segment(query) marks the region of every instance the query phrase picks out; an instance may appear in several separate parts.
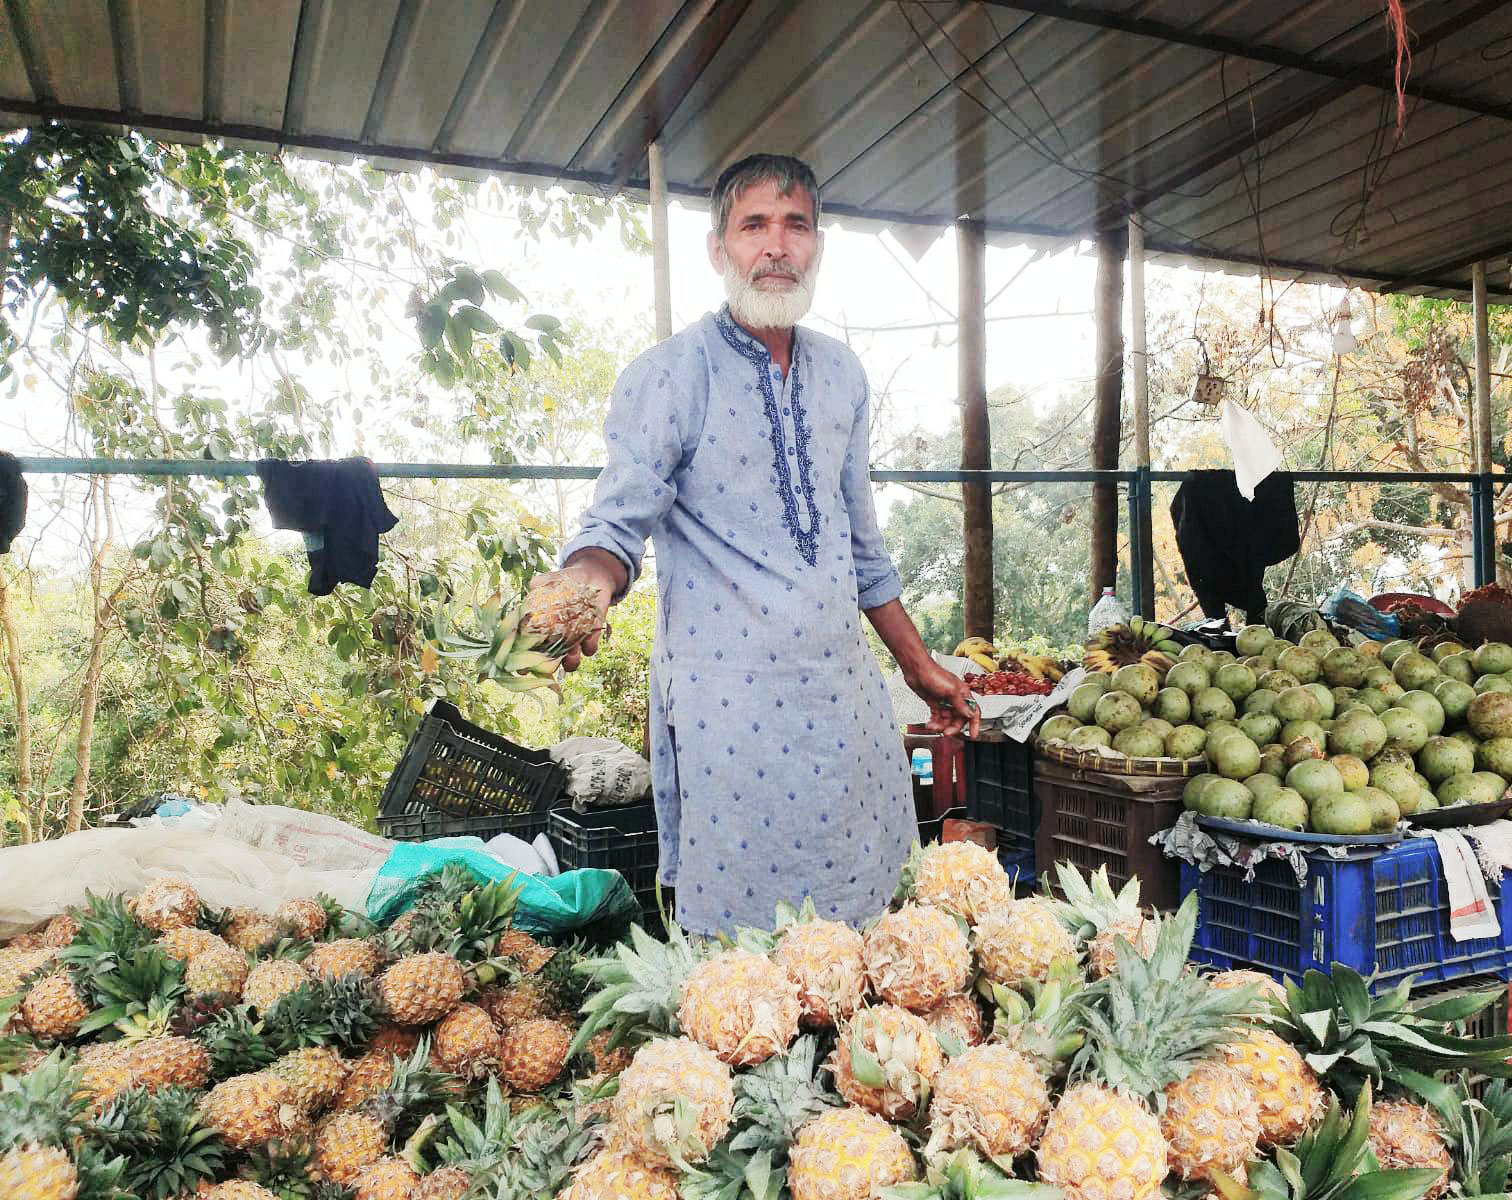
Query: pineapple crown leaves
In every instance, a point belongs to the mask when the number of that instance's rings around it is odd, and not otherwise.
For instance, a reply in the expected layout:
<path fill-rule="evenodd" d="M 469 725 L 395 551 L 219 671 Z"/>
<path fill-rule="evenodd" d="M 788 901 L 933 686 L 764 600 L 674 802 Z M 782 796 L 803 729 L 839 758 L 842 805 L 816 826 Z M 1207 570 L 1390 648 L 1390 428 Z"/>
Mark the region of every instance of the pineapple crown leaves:
<path fill-rule="evenodd" d="M 77 1091 L 70 1064 L 61 1050 L 55 1050 L 31 1071 L 24 1075 L 0 1074 L 0 1154 L 20 1145 L 33 1143 L 69 1149 L 80 1134 L 82 1116 L 88 1100 Z"/>
<path fill-rule="evenodd" d="M 308 1176 L 313 1143 L 304 1135 L 288 1138 L 275 1138 L 248 1151 L 239 1171 L 240 1177 L 258 1184 L 282 1200 L 309 1200 L 314 1194 L 314 1182 Z"/>
<path fill-rule="evenodd" d="M 1237 1036 L 1239 1018 L 1253 1008 L 1255 997 L 1253 988 L 1216 989 L 1187 969 L 1186 962 L 1195 928 L 1196 894 L 1188 896 L 1175 916 L 1162 924 L 1152 955 L 1146 961 L 1121 937 L 1115 940 L 1117 971 L 1087 987 L 1078 1001 L 1078 1018 L 1088 1040 L 1072 1062 L 1072 1074 L 1091 1074 L 1117 1090 L 1141 1098 L 1161 1111 L 1166 1086 L 1185 1077 L 1219 1045 Z"/>
<path fill-rule="evenodd" d="M 675 1035 L 681 1031 L 677 1016 L 683 984 L 691 970 L 708 955 L 693 945 L 676 925 L 670 926 L 666 943 L 658 942 L 637 925 L 631 925 L 629 942 L 619 942 L 611 955 L 580 960 L 573 969 L 586 977 L 592 990 L 579 1009 L 584 1019 L 568 1052 L 569 1059 L 580 1053 L 595 1034 L 606 1028 L 612 1029 L 610 1048 L 653 1034 Z"/>
<path fill-rule="evenodd" d="M 911 900 L 917 886 L 918 875 L 926 852 L 920 841 L 914 840 L 911 845 L 909 853 L 900 872 L 898 884 L 891 900 L 895 906 Z"/>
<path fill-rule="evenodd" d="M 1063 1191 L 1051 1185 L 1014 1179 L 969 1150 L 960 1150 L 950 1155 L 937 1158 L 927 1162 L 925 1180 L 882 1189 L 879 1195 L 885 1200 L 1062 1200 Z"/>
<path fill-rule="evenodd" d="M 1115 922 L 1141 917 L 1139 880 L 1131 878 L 1117 894 L 1113 891 L 1105 866 L 1100 868 L 1086 880 L 1069 861 L 1056 864 L 1057 879 L 1066 900 L 1060 901 L 1048 896 L 1047 901 L 1064 926 L 1080 940 L 1086 940 Z"/>
<path fill-rule="evenodd" d="M 73 1159 L 77 1182 L 74 1200 L 140 1200 L 136 1194 L 123 1189 L 122 1182 L 127 1166 L 127 1160 L 122 1154 L 109 1159 L 100 1148 L 86 1142 L 77 1146 L 73 1153 Z"/>
<path fill-rule="evenodd" d="M 1076 958 L 1064 956 L 1052 961 L 1045 981 L 1028 981 L 1024 986 L 1028 999 L 1022 992 L 983 978 L 978 981 L 978 990 L 994 1007 L 994 1039 L 1008 1042 L 1031 1057 L 1047 1074 L 1054 1075 L 1085 1045 L 1086 1035 L 1079 1022 L 1077 1004 L 1087 984 Z"/>
<path fill-rule="evenodd" d="M 322 978 L 303 984 L 278 998 L 265 1015 L 266 1039 L 280 1053 L 305 1047 L 335 1044 L 347 1051 L 357 1050 L 370 1041 L 380 1022 L 382 1006 L 376 983 L 358 971 L 332 978 Z"/>
<path fill-rule="evenodd" d="M 255 1072 L 273 1062 L 278 1053 L 265 1037 L 265 1022 L 254 1020 L 248 1007 L 239 1007 L 219 1013 L 199 1031 L 198 1038 L 210 1057 L 212 1079 L 220 1080 L 235 1075 Z"/>
<path fill-rule="evenodd" d="M 456 1077 L 430 1065 L 430 1039 L 423 1036 L 409 1058 L 396 1058 L 393 1076 L 386 1086 L 369 1097 L 361 1105 L 359 1110 L 379 1121 L 391 1134 L 395 1141 L 403 1142 L 416 1132 L 428 1117 L 441 1114 L 455 1095 Z"/>
<path fill-rule="evenodd" d="M 778 1164 L 785 1161 L 788 1148 L 804 1124 L 841 1101 L 817 1076 L 820 1057 L 818 1039 L 812 1035 L 803 1035 L 790 1046 L 787 1054 L 774 1056 L 735 1077 L 735 1101 L 732 1111 L 729 1149 L 737 1153 L 752 1154 L 767 1151 Z"/>
<path fill-rule="evenodd" d="M 377 926 L 364 915 L 344 907 L 327 893 L 318 893 L 314 898 L 326 915 L 326 926 L 319 940 L 334 940 L 342 938 L 364 939 L 376 932 Z"/>
<path fill-rule="evenodd" d="M 81 1023 L 77 1036 L 84 1037 L 138 1017 L 148 1017 L 154 1026 L 160 1021 L 164 1028 L 186 993 L 183 981 L 184 963 L 167 956 L 159 947 L 148 944 L 137 948 L 128 956 L 118 960 L 113 970 L 99 968 L 88 977 L 89 991 L 97 1009 Z"/>
<path fill-rule="evenodd" d="M 106 969 L 110 963 L 129 958 L 137 951 L 151 944 L 154 938 L 153 932 L 139 923 L 128 909 L 122 895 L 97 896 L 87 890 L 85 906 L 70 910 L 79 927 L 74 941 L 59 954 L 60 960 L 75 963 L 87 969 Z"/>
<path fill-rule="evenodd" d="M 411 911 L 413 915 L 403 939 L 404 948 L 418 951 L 440 950 L 467 962 L 487 960 L 500 934 L 510 927 L 523 884 L 517 883 L 513 874 L 500 881 L 479 881 L 466 866 L 452 863 L 424 881 Z"/>
<path fill-rule="evenodd" d="M 113 1099 L 102 1114 L 90 1127 L 89 1134 L 102 1148 L 124 1154 L 128 1165 L 121 1180 L 127 1189 L 142 1200 L 170 1200 L 194 1192 L 200 1180 L 216 1181 L 221 1175 L 230 1152 L 216 1130 L 205 1124 L 197 1108 L 197 1094 L 179 1086 L 168 1086 L 150 1094 L 136 1087 Z"/>
<path fill-rule="evenodd" d="M 1371 995 L 1365 980 L 1349 967 L 1335 963 L 1328 974 L 1308 970 L 1301 984 L 1288 980 L 1286 1006 L 1269 1021 L 1276 1033 L 1297 1045 L 1310 1067 L 1334 1089 L 1350 1095 L 1364 1083 L 1397 1082 L 1413 1091 L 1409 1081 L 1460 1069 L 1494 1077 L 1512 1077 L 1512 1036 L 1467 1039 L 1449 1031 L 1446 1022 L 1466 1019 L 1498 998 L 1495 992 L 1444 999 L 1415 1009 L 1411 1002 L 1411 978 L 1381 995 Z"/>
<path fill-rule="evenodd" d="M 679 1191 L 684 1200 L 780 1200 L 788 1195 L 786 1187 L 786 1169 L 773 1163 L 772 1151 L 763 1149 L 750 1153 L 737 1152 L 729 1143 L 720 1143 L 701 1164 L 685 1172 Z"/>
<path fill-rule="evenodd" d="M 445 1115 L 450 1128 L 450 1135 L 436 1146 L 437 1157 L 443 1164 L 462 1167 L 480 1174 L 493 1171 L 515 1144 L 519 1119 L 514 1116 L 496 1078 L 489 1077 L 481 1111 L 477 1118 L 456 1103 L 445 1106 Z"/>
<path fill-rule="evenodd" d="M 1274 1160 L 1249 1163 L 1249 1188 L 1239 1184 L 1222 1171 L 1214 1171 L 1212 1180 L 1222 1200 L 1418 1200 L 1437 1182 L 1438 1172 L 1433 1169 L 1379 1169 L 1368 1141 L 1369 1115 L 1372 1103 L 1372 1090 L 1368 1081 L 1359 1090 L 1353 1115 L 1346 1119 L 1335 1096 L 1323 1121 L 1290 1149 L 1277 1147 Z"/>
<path fill-rule="evenodd" d="M 564 946 L 560 946 L 539 972 L 539 976 L 555 1004 L 564 1012 L 576 1012 L 588 996 L 591 987 L 590 980 L 576 967 L 587 955 L 587 942 L 575 939 Z"/>
<path fill-rule="evenodd" d="M 1462 1195 L 1469 1197 L 1503 1195 L 1512 1181 L 1512 1093 L 1505 1080 L 1492 1080 L 1479 1100 L 1470 1095 L 1467 1078 L 1462 1073 L 1454 1082 L 1451 1095 L 1457 1106 L 1453 1120 L 1445 1120 L 1453 1146 L 1454 1177 Z M 1445 1116 L 1438 1103 L 1433 1103 L 1441 1118 Z"/>
<path fill-rule="evenodd" d="M 495 1200 L 512 1200 L 557 1195 L 566 1185 L 575 1164 L 586 1156 L 597 1140 L 597 1128 L 576 1121 L 568 1107 L 544 1102 L 527 1110 L 516 1119 L 509 1153 L 501 1157 L 495 1171 L 484 1177 L 490 1181 L 482 1194 Z"/>

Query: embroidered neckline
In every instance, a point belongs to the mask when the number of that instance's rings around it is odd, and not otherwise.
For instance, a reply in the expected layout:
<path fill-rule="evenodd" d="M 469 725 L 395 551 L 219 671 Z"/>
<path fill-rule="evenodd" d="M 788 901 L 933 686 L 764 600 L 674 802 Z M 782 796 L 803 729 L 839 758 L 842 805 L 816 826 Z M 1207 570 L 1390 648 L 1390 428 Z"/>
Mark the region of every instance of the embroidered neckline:
<path fill-rule="evenodd" d="M 802 400 L 802 376 L 799 370 L 800 346 L 795 328 L 791 363 L 792 393 L 788 403 L 792 411 L 799 491 L 803 497 L 809 516 L 808 529 L 803 528 L 785 445 L 782 418 L 770 375 L 771 356 L 764 345 L 735 322 L 726 304 L 715 314 L 715 322 L 727 344 L 754 367 L 760 386 L 764 411 L 769 423 L 769 439 L 773 448 L 773 466 L 783 507 L 783 522 L 804 561 L 811 567 L 817 566 L 818 548 L 818 516 L 815 501 L 809 445 L 811 433 L 806 421 Z"/>

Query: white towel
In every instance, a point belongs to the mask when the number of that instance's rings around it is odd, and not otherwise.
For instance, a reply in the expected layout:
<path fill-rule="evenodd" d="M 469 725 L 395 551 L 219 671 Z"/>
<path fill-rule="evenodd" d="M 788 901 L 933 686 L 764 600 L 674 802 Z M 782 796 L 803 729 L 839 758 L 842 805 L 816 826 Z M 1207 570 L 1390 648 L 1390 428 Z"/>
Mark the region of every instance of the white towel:
<path fill-rule="evenodd" d="M 1500 880 L 1507 871 L 1512 871 L 1512 821 L 1503 819 L 1465 831 L 1475 847 L 1483 872 L 1488 879 Z"/>
<path fill-rule="evenodd" d="M 1432 835 L 1440 854 L 1448 895 L 1450 914 L 1450 934 L 1456 942 L 1500 936 L 1500 925 L 1488 895 L 1484 878 L 1475 854 L 1466 838 L 1458 830 L 1435 830 Z"/>
<path fill-rule="evenodd" d="M 1220 411 L 1220 432 L 1233 457 L 1237 489 L 1245 500 L 1253 501 L 1258 483 L 1281 466 L 1282 454 L 1258 420 L 1234 400 L 1225 396 Z"/>

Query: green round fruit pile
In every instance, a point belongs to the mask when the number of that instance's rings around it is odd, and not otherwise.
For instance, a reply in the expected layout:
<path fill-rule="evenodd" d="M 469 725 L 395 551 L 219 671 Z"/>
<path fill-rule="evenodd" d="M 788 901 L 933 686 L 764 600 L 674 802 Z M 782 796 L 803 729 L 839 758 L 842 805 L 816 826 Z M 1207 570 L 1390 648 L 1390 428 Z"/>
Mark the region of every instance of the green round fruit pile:
<path fill-rule="evenodd" d="M 1472 650 L 1444 641 L 1425 653 L 1409 640 L 1347 648 L 1325 630 L 1310 631 L 1296 644 L 1274 637 L 1266 627 L 1252 624 L 1238 633 L 1239 656 L 1188 646 L 1163 680 L 1142 664 L 1084 682 L 1069 698 L 1067 714 L 1047 720 L 1040 735 L 1079 747 L 1105 746 L 1132 756 L 1206 757 L 1209 770 L 1189 780 L 1183 796 L 1187 809 L 1230 819 L 1251 819 L 1298 831 L 1354 836 L 1389 830 L 1401 819 L 1433 808 L 1497 802 L 1512 782 L 1512 646 L 1492 641 Z"/>

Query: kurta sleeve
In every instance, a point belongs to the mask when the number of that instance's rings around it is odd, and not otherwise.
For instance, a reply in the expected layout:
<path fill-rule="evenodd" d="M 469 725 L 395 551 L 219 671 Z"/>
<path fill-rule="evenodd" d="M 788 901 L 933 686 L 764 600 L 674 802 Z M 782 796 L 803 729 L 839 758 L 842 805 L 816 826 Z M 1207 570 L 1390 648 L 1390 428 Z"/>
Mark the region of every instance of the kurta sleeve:
<path fill-rule="evenodd" d="M 696 446 L 705 408 L 706 376 L 678 369 L 681 362 L 650 353 L 630 364 L 617 381 L 605 425 L 606 463 L 579 529 L 562 550 L 563 563 L 580 550 L 595 547 L 611 553 L 625 565 L 628 573 L 627 590 L 640 574 L 646 543 L 677 497 L 676 473 Z"/>
<path fill-rule="evenodd" d="M 901 593 L 901 582 L 886 548 L 876 512 L 869 469 L 869 394 L 863 382 L 861 400 L 856 409 L 842 474 L 842 490 L 850 521 L 852 550 L 857 580 L 859 608 L 863 611 L 879 607 L 897 598 Z"/>

